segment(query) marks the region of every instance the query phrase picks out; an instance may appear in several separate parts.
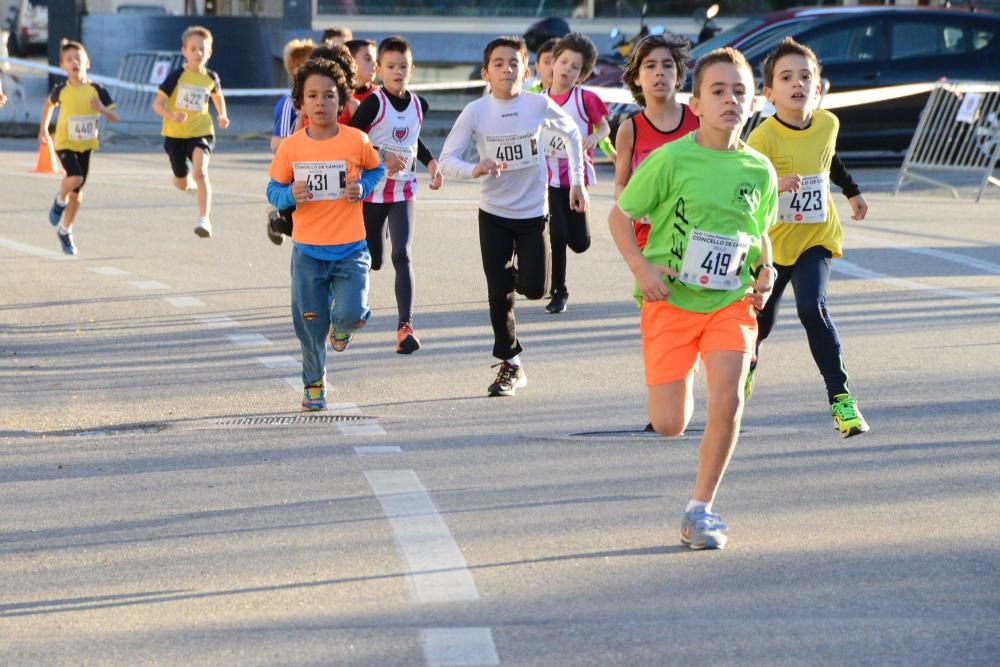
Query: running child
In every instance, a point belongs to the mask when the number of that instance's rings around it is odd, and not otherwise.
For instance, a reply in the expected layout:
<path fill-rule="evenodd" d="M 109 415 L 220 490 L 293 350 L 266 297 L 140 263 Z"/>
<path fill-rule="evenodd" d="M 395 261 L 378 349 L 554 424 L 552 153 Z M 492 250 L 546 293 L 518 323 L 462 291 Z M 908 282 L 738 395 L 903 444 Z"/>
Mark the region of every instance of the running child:
<path fill-rule="evenodd" d="M 738 437 L 743 407 L 743 387 L 756 334 L 755 308 L 763 307 L 775 279 L 767 231 L 777 215 L 776 172 L 764 156 L 740 142 L 741 130 L 755 107 L 753 72 L 741 52 L 726 47 L 705 54 L 695 65 L 690 106 L 701 122 L 697 130 L 656 150 L 640 165 L 609 214 L 609 227 L 615 243 L 637 281 L 635 295 L 641 305 L 641 329 L 650 421 L 657 433 L 670 437 L 683 433 L 693 413 L 693 377 L 700 356 L 704 364 L 708 389 L 706 426 L 700 443 L 698 467 L 693 492 L 681 520 L 681 542 L 693 549 L 723 548 L 727 542 L 726 527 L 712 506 Z M 630 221 L 649 216 L 651 228 L 645 250 L 639 249 Z"/>
<path fill-rule="evenodd" d="M 664 35 L 652 35 L 641 40 L 631 52 L 623 72 L 623 80 L 641 109 L 619 126 L 616 136 L 618 155 L 615 166 L 615 198 L 620 196 L 632 174 L 646 157 L 658 147 L 682 137 L 698 127 L 698 120 L 689 107 L 677 100 L 676 93 L 683 86 L 687 73 L 686 63 L 690 58 L 690 45 L 687 39 Z M 649 232 L 648 219 L 632 220 L 633 227 L 639 248 L 644 248 Z"/>
<path fill-rule="evenodd" d="M 215 142 L 215 130 L 208 106 L 210 98 L 215 108 L 220 129 L 226 129 L 230 124 L 218 74 L 205 67 L 212 54 L 213 38 L 209 30 L 201 26 L 191 26 L 182 33 L 182 53 L 186 61 L 183 66 L 171 72 L 160 85 L 152 106 L 154 112 L 163 118 L 164 149 L 170 160 L 174 185 L 179 189 L 196 195 L 198 206 L 198 219 L 194 228 L 195 234 L 202 238 L 210 238 L 212 234 L 210 215 L 212 194 L 208 171 L 210 158 Z"/>
<path fill-rule="evenodd" d="M 536 52 L 535 73 L 538 80 L 526 89 L 526 92 L 541 93 L 548 89 L 552 85 L 553 73 L 553 64 L 554 60 L 553 51 L 560 38 L 550 38 L 541 44 Z"/>
<path fill-rule="evenodd" d="M 603 101 L 593 92 L 584 89 L 578 84 L 590 74 L 597 57 L 597 50 L 592 41 L 579 33 L 571 32 L 559 40 L 553 50 L 553 84 L 544 92 L 574 119 L 583 137 L 585 186 L 596 183 L 596 173 L 593 162 L 593 151 L 597 143 L 609 135 L 610 129 L 607 119 L 608 111 Z M 590 246 L 589 220 L 586 213 L 573 210 L 570 205 L 571 175 L 566 145 L 562 135 L 545 131 L 543 135 L 548 177 L 548 194 L 550 210 L 551 276 L 551 299 L 544 309 L 551 314 L 564 313 L 569 295 L 566 282 L 567 247 L 577 253 L 584 253 Z"/>
<path fill-rule="evenodd" d="M 773 296 L 758 316 L 759 328 L 754 354 L 745 386 L 745 396 L 749 399 L 761 345 L 773 329 L 782 295 L 789 282 L 793 286 L 799 319 L 805 329 L 812 356 L 825 382 L 832 417 L 842 437 L 851 437 L 868 431 L 869 427 L 858 407 L 856 398 L 850 391 L 837 330 L 827 308 L 826 297 L 832 260 L 841 256 L 843 251 L 843 229 L 830 192 L 830 180 L 840 186 L 852 210 L 852 220 L 864 220 L 868 210 L 866 200 L 834 151 L 840 122 L 832 113 L 817 108 L 821 84 L 819 62 L 813 50 L 788 38 L 766 56 L 762 66 L 764 96 L 775 106 L 776 114 L 767 119 L 750 134 L 748 144 L 765 154 L 775 166 L 778 176 L 779 205 L 778 220 L 771 232 L 774 262 L 777 272 Z"/>
<path fill-rule="evenodd" d="M 372 257 L 371 270 L 376 271 L 382 267 L 387 233 L 392 245 L 391 258 L 395 274 L 395 291 L 398 313 L 396 336 L 396 353 L 410 354 L 421 347 L 413 326 L 414 275 L 411 260 L 411 248 L 415 223 L 416 160 L 427 166 L 431 179 L 430 188 L 437 191 L 443 180 L 436 161 L 419 137 L 423 120 L 428 110 L 428 102 L 406 89 L 414 69 L 411 46 L 402 36 L 390 36 L 379 43 L 377 55 L 377 71 L 384 84 L 362 102 L 348 124 L 367 133 L 372 143 L 379 151 L 387 170 L 387 175 L 364 200 L 363 209 L 367 244 Z"/>
<path fill-rule="evenodd" d="M 481 183 L 479 219 L 480 246 L 487 283 L 491 322 L 494 334 L 493 356 L 500 360 L 496 380 L 487 388 L 490 396 L 509 396 L 528 383 L 520 357 L 522 348 L 516 334 L 514 306 L 516 292 L 536 301 L 548 292 L 547 174 L 539 144 L 542 129 L 557 131 L 565 141 L 570 167 L 569 207 L 577 213 L 585 213 L 589 204 L 584 182 L 581 132 L 573 118 L 547 96 L 522 92 L 521 87 L 528 75 L 527 50 L 520 37 L 498 37 L 485 46 L 481 76 L 490 84 L 490 93 L 468 104 L 460 114 L 444 145 L 439 162 L 442 171 L 449 177 L 471 179 L 486 177 Z M 461 156 L 473 140 L 479 153 L 479 163 L 467 162 Z"/>
<path fill-rule="evenodd" d="M 376 42 L 366 39 L 352 39 L 343 44 L 350 52 L 356 67 L 356 87 L 337 122 L 344 124 L 348 123 L 362 101 L 377 90 L 373 83 L 375 77 L 376 59 Z"/>
<path fill-rule="evenodd" d="M 297 71 L 292 90 L 293 103 L 309 118 L 309 126 L 282 141 L 270 165 L 267 199 L 278 210 L 296 206 L 291 265 L 291 309 L 294 329 L 300 342 L 303 362 L 304 410 L 325 410 L 326 339 L 338 353 L 347 349 L 356 330 L 363 326 L 371 314 L 367 301 L 370 258 L 366 245 L 361 202 L 385 173 L 377 154 L 364 132 L 337 124 L 337 118 L 353 87 L 348 64 L 342 60 L 310 59 Z"/>
<path fill-rule="evenodd" d="M 276 151 L 283 138 L 289 136 L 296 130 L 298 114 L 289 93 L 281 97 L 275 105 L 273 130 L 270 143 L 272 154 Z M 290 80 L 293 81 L 297 71 L 310 56 L 316 45 L 311 39 L 292 39 L 286 44 L 283 54 L 283 61 Z M 282 245 L 285 235 L 291 235 L 291 217 L 283 217 L 280 211 L 272 208 L 268 213 L 266 228 L 267 238 L 276 245 Z"/>
<path fill-rule="evenodd" d="M 56 227 L 63 253 L 70 255 L 78 254 L 72 233 L 73 224 L 82 200 L 82 189 L 88 176 L 91 153 L 98 149 L 99 121 L 101 117 L 113 122 L 119 121 L 115 105 L 106 89 L 99 84 L 88 79 L 89 57 L 83 45 L 79 41 L 63 40 L 60 49 L 60 66 L 69 78 L 53 87 L 43 106 L 39 136 L 40 144 L 47 145 L 52 141 L 48 130 L 54 109 L 60 108 L 56 129 L 54 149 L 66 173 L 49 213 L 49 222 Z"/>

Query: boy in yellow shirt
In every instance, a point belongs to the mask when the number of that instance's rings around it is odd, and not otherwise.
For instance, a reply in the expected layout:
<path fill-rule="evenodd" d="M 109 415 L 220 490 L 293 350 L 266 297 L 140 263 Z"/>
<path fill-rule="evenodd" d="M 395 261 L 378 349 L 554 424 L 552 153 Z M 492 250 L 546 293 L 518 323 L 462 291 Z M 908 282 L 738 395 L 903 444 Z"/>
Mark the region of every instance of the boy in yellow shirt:
<path fill-rule="evenodd" d="M 788 37 L 765 58 L 762 66 L 764 94 L 775 107 L 775 115 L 767 119 L 751 133 L 747 144 L 768 156 L 779 176 L 779 219 L 770 232 L 777 275 L 773 296 L 758 316 L 759 328 L 754 357 L 744 390 L 746 398 L 750 396 L 761 343 L 767 338 L 774 325 L 783 291 L 790 282 L 793 286 L 799 318 L 806 330 L 811 353 L 824 379 L 833 418 L 842 437 L 849 437 L 869 431 L 869 427 L 849 389 L 838 333 L 826 306 L 826 296 L 831 260 L 842 256 L 843 230 L 830 194 L 830 181 L 841 187 L 852 209 L 852 220 L 863 220 L 869 206 L 834 151 L 840 122 L 832 113 L 816 108 L 820 90 L 820 64 L 811 49 Z"/>
<path fill-rule="evenodd" d="M 218 74 L 205 66 L 212 54 L 213 38 L 209 30 L 200 26 L 191 26 L 182 33 L 182 53 L 186 61 L 185 65 L 171 72 L 160 85 L 152 106 L 154 112 L 163 118 L 164 148 L 169 157 L 176 187 L 187 192 L 195 192 L 198 202 L 199 216 L 193 231 L 200 237 L 209 238 L 213 234 L 209 217 L 211 205 L 211 186 L 208 176 L 209 159 L 214 147 L 215 130 L 208 106 L 209 97 L 215 107 L 220 129 L 228 128 L 229 120 Z"/>
<path fill-rule="evenodd" d="M 68 79 L 53 88 L 43 106 L 39 138 L 40 144 L 47 145 L 51 140 L 48 129 L 54 109 L 58 106 L 60 110 L 56 128 L 54 149 L 66 173 L 49 213 L 50 223 L 55 226 L 64 253 L 71 255 L 78 254 L 72 235 L 72 227 L 82 199 L 82 188 L 88 176 L 91 152 L 98 148 L 99 119 L 103 117 L 114 122 L 118 120 L 115 104 L 104 87 L 87 79 L 89 60 L 86 50 L 80 42 L 64 40 L 61 47 L 60 64 Z"/>

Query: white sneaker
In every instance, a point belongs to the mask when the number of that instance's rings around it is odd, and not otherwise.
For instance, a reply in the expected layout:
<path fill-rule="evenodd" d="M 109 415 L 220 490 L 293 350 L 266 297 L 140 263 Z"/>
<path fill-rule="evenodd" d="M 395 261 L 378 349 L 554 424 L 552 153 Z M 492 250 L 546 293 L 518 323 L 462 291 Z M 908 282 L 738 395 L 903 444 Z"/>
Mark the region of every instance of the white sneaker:
<path fill-rule="evenodd" d="M 202 238 L 210 238 L 212 235 L 212 227 L 210 221 L 206 218 L 199 218 L 194 228 L 194 233 Z"/>

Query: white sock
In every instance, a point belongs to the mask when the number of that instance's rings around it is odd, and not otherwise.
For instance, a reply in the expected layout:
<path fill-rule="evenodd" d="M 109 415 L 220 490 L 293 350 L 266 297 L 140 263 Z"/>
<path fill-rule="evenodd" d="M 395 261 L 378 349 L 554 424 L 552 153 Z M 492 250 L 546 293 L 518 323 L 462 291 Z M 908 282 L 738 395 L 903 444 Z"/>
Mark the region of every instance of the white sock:
<path fill-rule="evenodd" d="M 64 199 L 61 199 L 57 194 L 55 198 L 55 201 L 58 206 L 62 207 L 66 207 L 68 204 L 68 197 Z"/>
<path fill-rule="evenodd" d="M 70 230 L 64 225 L 63 221 L 60 221 L 57 226 L 57 232 L 61 235 L 66 235 L 70 233 Z"/>
<path fill-rule="evenodd" d="M 519 355 L 516 355 L 510 359 L 506 359 L 507 363 L 513 366 L 519 366 L 521 365 L 521 361 Z"/>
<path fill-rule="evenodd" d="M 691 499 L 688 503 L 685 509 L 685 513 L 696 512 L 702 512 L 711 513 L 712 502 L 707 502 Z"/>

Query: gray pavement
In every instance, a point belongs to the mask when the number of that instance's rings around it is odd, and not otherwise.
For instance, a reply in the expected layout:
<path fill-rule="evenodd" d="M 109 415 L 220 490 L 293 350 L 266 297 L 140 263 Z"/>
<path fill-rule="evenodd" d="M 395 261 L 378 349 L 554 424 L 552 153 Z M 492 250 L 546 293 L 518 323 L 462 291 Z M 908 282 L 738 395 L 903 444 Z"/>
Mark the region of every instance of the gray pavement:
<path fill-rule="evenodd" d="M 546 315 L 540 302 L 519 301 L 517 312 L 529 385 L 511 399 L 487 399 L 491 341 L 475 223 L 476 185 L 449 181 L 439 193 L 421 189 L 414 257 L 417 282 L 416 325 L 426 347 L 408 358 L 393 353 L 394 300 L 390 267 L 372 275 L 373 319 L 345 354 L 330 353 L 331 407 L 321 422 L 299 412 L 300 390 L 292 387 L 299 352 L 288 314 L 288 246 L 273 247 L 263 235 L 267 156 L 262 147 L 222 140 L 212 165 L 215 239 L 194 236 L 194 202 L 171 188 L 166 158 L 156 149 L 114 142 L 95 156 L 76 233 L 80 258 L 64 260 L 45 214 L 57 180 L 27 173 L 35 158 L 32 141 L 0 140 L 0 260 L 4 277 L 0 329 L 0 664 L 203 665 L 988 665 L 999 655 L 1000 383 L 1000 195 L 977 205 L 916 185 L 905 197 L 888 197 L 893 170 L 857 170 L 872 209 L 868 222 L 847 224 L 848 251 L 835 275 L 829 303 L 844 342 L 846 362 L 872 433 L 842 441 L 832 428 L 822 385 L 790 302 L 765 348 L 740 443 L 716 506 L 730 525 L 730 545 L 720 553 L 691 553 L 678 544 L 679 513 L 690 492 L 704 405 L 703 377 L 696 382 L 697 406 L 690 434 L 679 439 L 573 435 L 598 431 L 635 431 L 645 423 L 640 348 L 629 276 L 605 230 L 612 185 L 607 167 L 592 194 L 594 247 L 569 261 L 570 305 L 565 315 Z"/>

